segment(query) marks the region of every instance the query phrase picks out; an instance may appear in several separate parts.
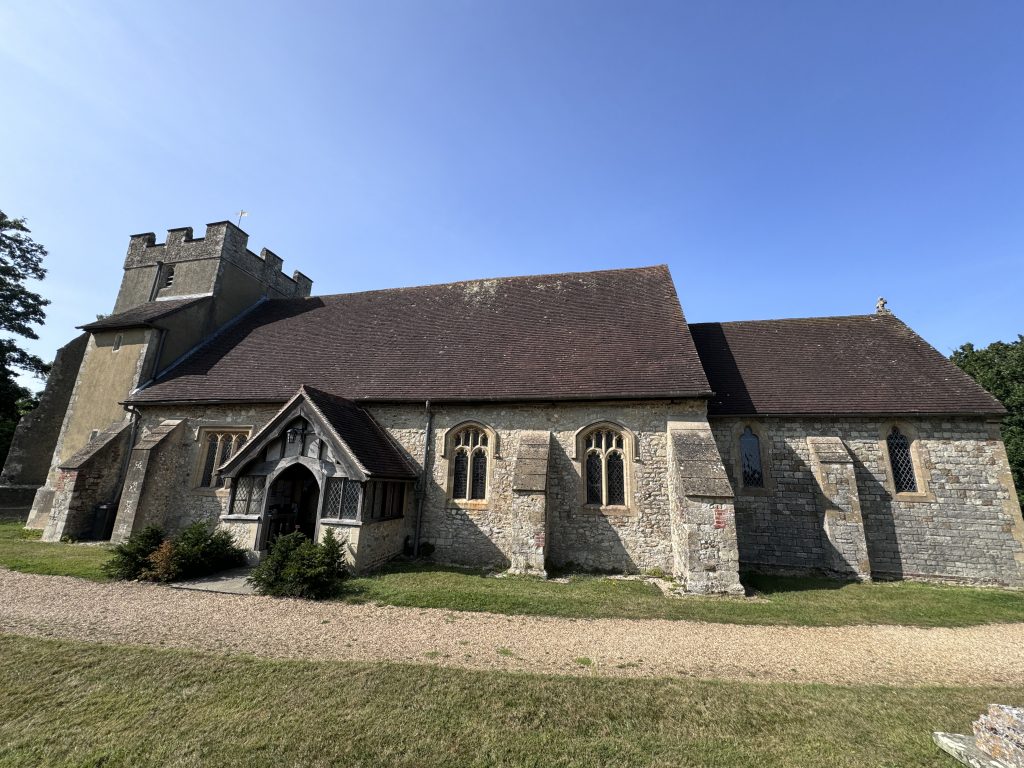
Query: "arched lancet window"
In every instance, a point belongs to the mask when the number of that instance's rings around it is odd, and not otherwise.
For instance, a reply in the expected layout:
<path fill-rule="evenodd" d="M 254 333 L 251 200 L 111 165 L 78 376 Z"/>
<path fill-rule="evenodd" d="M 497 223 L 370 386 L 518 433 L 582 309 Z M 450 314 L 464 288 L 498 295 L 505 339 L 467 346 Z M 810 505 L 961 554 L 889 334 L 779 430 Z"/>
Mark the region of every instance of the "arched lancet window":
<path fill-rule="evenodd" d="M 488 466 L 490 446 L 487 432 L 478 426 L 467 426 L 456 433 L 453 438 L 453 464 L 451 498 L 458 500 L 483 500 L 487 498 Z"/>
<path fill-rule="evenodd" d="M 893 477 L 894 490 L 898 493 L 907 492 L 918 492 L 917 484 L 910 447 L 910 440 L 894 425 L 886 440 Z"/>
<path fill-rule="evenodd" d="M 216 470 L 231 458 L 246 442 L 248 435 L 248 431 L 229 430 L 206 430 L 200 438 L 204 452 L 201 464 L 201 472 L 198 487 L 219 488 L 223 486 L 224 480 Z"/>
<path fill-rule="evenodd" d="M 169 287 L 173 285 L 175 277 L 175 268 L 172 264 L 165 267 L 163 287 Z"/>
<path fill-rule="evenodd" d="M 586 500 L 587 505 L 616 506 L 626 506 L 624 439 L 622 434 L 608 427 L 599 427 L 586 435 L 583 441 Z"/>
<path fill-rule="evenodd" d="M 764 477 L 761 458 L 760 439 L 758 435 L 754 433 L 750 426 L 746 426 L 739 440 L 741 460 L 743 487 L 764 488 Z"/>

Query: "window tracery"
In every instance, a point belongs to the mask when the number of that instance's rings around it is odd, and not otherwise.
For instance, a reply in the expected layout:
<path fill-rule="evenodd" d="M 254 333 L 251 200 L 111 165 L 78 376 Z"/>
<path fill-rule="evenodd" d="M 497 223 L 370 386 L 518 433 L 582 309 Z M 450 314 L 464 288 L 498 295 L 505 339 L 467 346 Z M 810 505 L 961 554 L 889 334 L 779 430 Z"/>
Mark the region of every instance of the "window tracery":
<path fill-rule="evenodd" d="M 622 433 L 607 426 L 601 426 L 587 433 L 583 440 L 584 457 L 583 461 L 586 492 L 586 504 L 605 506 L 626 506 L 625 438 Z"/>

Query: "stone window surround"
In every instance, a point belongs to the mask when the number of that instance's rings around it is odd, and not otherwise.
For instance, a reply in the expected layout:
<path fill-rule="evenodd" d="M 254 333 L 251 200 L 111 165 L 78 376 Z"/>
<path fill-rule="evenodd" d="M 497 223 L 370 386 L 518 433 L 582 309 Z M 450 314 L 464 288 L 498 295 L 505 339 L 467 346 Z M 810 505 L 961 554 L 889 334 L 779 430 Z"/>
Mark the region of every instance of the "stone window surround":
<path fill-rule="evenodd" d="M 771 452 L 767 427 L 760 420 L 745 420 L 737 423 L 732 428 L 730 438 L 730 447 L 733 457 L 733 484 L 736 493 L 749 496 L 768 496 L 774 494 L 776 486 L 770 460 Z M 740 439 L 747 426 L 758 439 L 759 445 L 763 483 L 762 487 L 749 487 L 744 485 L 743 480 L 742 454 Z"/>
<path fill-rule="evenodd" d="M 230 495 L 230 483 L 226 483 L 220 487 L 209 487 L 201 485 L 203 470 L 208 454 L 209 446 L 207 438 L 209 434 L 217 432 L 243 434 L 248 442 L 252 435 L 252 427 L 244 425 L 226 424 L 222 425 L 210 425 L 197 428 L 195 432 L 195 439 L 199 446 L 191 475 L 192 492 L 201 495 L 226 497 Z"/>
<path fill-rule="evenodd" d="M 482 422 L 474 420 L 465 420 L 448 429 L 444 434 L 444 450 L 442 456 L 447 462 L 446 499 L 446 507 L 470 511 L 488 509 L 493 493 L 493 462 L 500 457 L 497 431 Z M 485 453 L 487 460 L 485 475 L 486 481 L 484 499 L 456 499 L 452 496 L 454 492 L 455 450 L 455 438 L 465 429 L 477 429 L 486 435 L 488 442 Z"/>
<path fill-rule="evenodd" d="M 879 433 L 879 445 L 882 456 L 882 465 L 885 471 L 884 486 L 893 501 L 906 502 L 936 502 L 936 496 L 929 490 L 928 475 L 924 468 L 929 464 L 927 450 L 924 446 L 917 430 L 911 423 L 901 420 L 889 420 L 882 423 Z M 908 439 L 910 446 L 910 452 L 917 488 L 916 492 L 896 492 L 893 478 L 894 474 L 890 457 L 887 439 L 894 426 Z"/>
<path fill-rule="evenodd" d="M 577 430 L 574 436 L 575 453 L 573 460 L 579 478 L 577 495 L 579 511 L 585 514 L 603 514 L 609 517 L 631 517 L 635 512 L 633 464 L 638 461 L 639 447 L 638 439 L 634 432 L 620 423 L 608 420 L 602 420 L 587 425 Z M 623 456 L 625 506 L 608 506 L 587 503 L 586 470 L 586 440 L 591 433 L 602 430 L 611 431 L 621 435 L 623 444 L 621 451 Z"/>

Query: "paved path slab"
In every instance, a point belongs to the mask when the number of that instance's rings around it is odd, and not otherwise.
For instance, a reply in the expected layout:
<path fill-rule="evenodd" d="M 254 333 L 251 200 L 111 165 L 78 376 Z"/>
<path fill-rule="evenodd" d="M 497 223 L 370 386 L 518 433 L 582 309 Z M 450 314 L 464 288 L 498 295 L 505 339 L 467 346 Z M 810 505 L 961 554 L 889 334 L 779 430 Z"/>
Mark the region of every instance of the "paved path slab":
<path fill-rule="evenodd" d="M 211 576 L 169 584 L 170 588 L 240 595 L 251 595 L 255 594 L 253 587 L 246 581 L 252 570 L 249 566 L 222 572 Z"/>

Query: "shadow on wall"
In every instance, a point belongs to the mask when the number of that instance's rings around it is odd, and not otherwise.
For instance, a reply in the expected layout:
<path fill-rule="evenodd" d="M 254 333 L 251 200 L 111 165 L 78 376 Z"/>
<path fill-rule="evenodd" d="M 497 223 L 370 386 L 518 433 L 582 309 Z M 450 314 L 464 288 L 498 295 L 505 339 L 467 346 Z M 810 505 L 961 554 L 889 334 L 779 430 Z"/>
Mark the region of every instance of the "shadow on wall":
<path fill-rule="evenodd" d="M 493 541 L 490 532 L 484 529 L 477 520 L 462 509 L 450 507 L 442 510 L 443 522 L 439 525 L 431 525 L 433 538 L 424 538 L 425 542 L 434 546 L 435 550 L 431 556 L 435 562 L 489 568 L 508 569 L 512 562 Z"/>
<path fill-rule="evenodd" d="M 826 499 L 810 467 L 804 459 L 785 442 L 773 440 L 770 469 L 776 485 L 772 494 L 761 496 L 739 494 L 736 498 L 737 536 L 741 571 L 784 575 L 797 574 L 829 573 L 840 577 L 853 574 L 841 568 L 837 573 L 832 564 L 845 562 L 827 535 L 825 528 Z M 738 488 L 733 462 L 727 460 L 726 467 L 734 487 Z M 861 466 L 855 462 L 855 470 L 859 493 L 861 482 Z"/>
<path fill-rule="evenodd" d="M 854 453 L 853 456 L 858 492 L 860 497 L 871 576 L 876 579 L 901 579 L 904 575 L 902 555 L 896 530 L 892 500 L 889 491 L 866 467 Z"/>
<path fill-rule="evenodd" d="M 636 573 L 639 569 L 624 545 L 619 528 L 608 516 L 597 510 L 583 510 L 579 504 L 580 481 L 575 464 L 560 443 L 552 441 L 549 457 L 548 487 L 546 568 L 557 570 L 580 570 L 607 573 Z"/>

